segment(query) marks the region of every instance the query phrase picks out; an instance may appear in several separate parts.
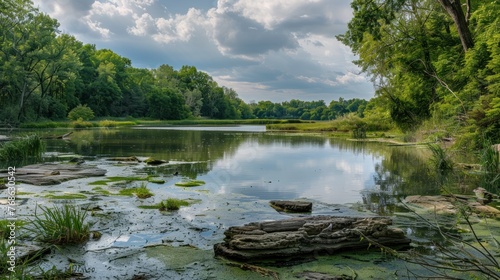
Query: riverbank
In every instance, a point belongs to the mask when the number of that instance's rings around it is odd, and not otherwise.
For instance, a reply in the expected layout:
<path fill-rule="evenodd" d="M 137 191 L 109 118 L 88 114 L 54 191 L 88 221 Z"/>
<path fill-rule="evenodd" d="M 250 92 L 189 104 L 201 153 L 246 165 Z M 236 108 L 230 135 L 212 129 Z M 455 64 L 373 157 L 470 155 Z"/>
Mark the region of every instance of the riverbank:
<path fill-rule="evenodd" d="M 307 121 L 292 119 L 209 119 L 201 118 L 177 120 L 153 120 L 149 119 L 121 118 L 110 118 L 108 119 L 101 119 L 89 121 L 50 121 L 30 122 L 21 124 L 19 128 L 29 129 L 56 128 L 80 128 L 103 127 L 115 127 L 140 125 L 145 126 L 166 126 L 173 125 L 177 126 L 190 125 L 255 125 L 279 124 L 302 123 L 313 123 L 313 121 Z"/>

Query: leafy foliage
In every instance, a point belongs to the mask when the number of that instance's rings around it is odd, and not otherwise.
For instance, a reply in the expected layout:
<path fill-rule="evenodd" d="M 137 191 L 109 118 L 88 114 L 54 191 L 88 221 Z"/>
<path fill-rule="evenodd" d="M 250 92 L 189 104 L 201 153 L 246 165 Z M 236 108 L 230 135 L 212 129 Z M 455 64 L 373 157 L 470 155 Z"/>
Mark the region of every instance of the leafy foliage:
<path fill-rule="evenodd" d="M 85 105 L 78 105 L 78 106 L 72 109 L 68 114 L 68 119 L 75 121 L 81 119 L 82 121 L 86 121 L 91 120 L 94 118 L 94 114 L 93 110 Z"/>
<path fill-rule="evenodd" d="M 372 79 L 376 88 L 377 99 L 382 99 L 387 102 L 380 103 L 390 114 L 391 119 L 403 130 L 410 131 L 417 129 L 421 123 L 432 117 L 444 120 L 453 119 L 459 126 L 456 134 L 474 138 L 472 142 L 481 143 L 481 138 L 485 137 L 495 142 L 500 141 L 500 82 L 500 51 L 498 29 L 500 25 L 500 3 L 496 1 L 467 1 L 467 15 L 458 1 L 414 1 L 404 0 L 382 1 L 354 0 L 352 4 L 354 16 L 349 25 L 349 30 L 337 38 L 350 47 L 360 57 L 356 62 Z"/>

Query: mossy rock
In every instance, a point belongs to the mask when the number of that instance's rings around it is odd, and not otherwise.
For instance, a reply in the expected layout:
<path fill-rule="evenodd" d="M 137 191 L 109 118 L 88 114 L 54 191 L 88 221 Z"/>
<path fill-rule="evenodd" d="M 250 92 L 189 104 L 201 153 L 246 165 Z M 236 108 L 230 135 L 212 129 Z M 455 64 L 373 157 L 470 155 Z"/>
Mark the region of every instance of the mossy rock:
<path fill-rule="evenodd" d="M 150 177 L 149 179 L 148 177 L 148 182 L 154 183 L 157 184 L 164 184 L 165 182 L 166 181 L 162 179 L 157 177 L 156 178 L 154 177 Z"/>
<path fill-rule="evenodd" d="M 193 187 L 200 186 L 205 184 L 205 182 L 201 180 L 191 180 L 189 181 L 184 181 L 176 183 L 175 184 L 176 186 L 185 187 Z"/>
<path fill-rule="evenodd" d="M 167 163 L 169 162 L 165 160 L 161 160 L 150 157 L 151 158 L 146 159 L 144 162 L 149 165 L 160 165 L 166 163 Z"/>

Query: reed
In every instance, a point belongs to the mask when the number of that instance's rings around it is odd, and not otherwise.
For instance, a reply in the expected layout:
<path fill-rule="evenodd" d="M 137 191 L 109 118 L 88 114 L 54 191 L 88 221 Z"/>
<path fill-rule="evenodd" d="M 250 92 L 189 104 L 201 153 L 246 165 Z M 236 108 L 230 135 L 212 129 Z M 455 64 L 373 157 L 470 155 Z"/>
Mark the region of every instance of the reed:
<path fill-rule="evenodd" d="M 65 204 L 61 207 L 57 207 L 52 208 L 40 206 L 42 212 L 40 215 L 35 209 L 35 216 L 33 220 L 30 219 L 30 227 L 27 228 L 30 232 L 34 234 L 34 238 L 41 241 L 53 244 L 76 244 L 85 242 L 89 238 L 90 232 L 90 225 L 85 222 L 88 212 L 77 207 L 77 206 Z"/>
<path fill-rule="evenodd" d="M 38 135 L 34 134 L 34 135 L 25 136 L 15 140 L 11 141 L 5 143 L 0 146 L 0 162 L 3 164 L 7 164 L 11 165 L 18 164 L 25 164 L 38 162 L 42 161 L 42 155 L 45 149 L 45 145 L 41 139 Z"/>
<path fill-rule="evenodd" d="M 434 144 L 428 144 L 427 146 L 432 153 L 432 155 L 431 162 L 435 170 L 439 173 L 443 175 L 448 173 L 452 171 L 454 167 L 453 163 L 450 157 L 447 152 L 443 148 L 438 145 Z"/>

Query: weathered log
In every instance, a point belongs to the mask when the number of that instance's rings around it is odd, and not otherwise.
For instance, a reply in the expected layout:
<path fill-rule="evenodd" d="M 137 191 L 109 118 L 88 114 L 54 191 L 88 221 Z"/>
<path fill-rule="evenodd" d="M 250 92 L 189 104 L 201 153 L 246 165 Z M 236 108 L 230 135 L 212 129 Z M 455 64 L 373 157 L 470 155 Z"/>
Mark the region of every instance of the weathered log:
<path fill-rule="evenodd" d="M 52 185 L 59 184 L 62 182 L 74 179 L 98 176 L 103 176 L 106 174 L 106 170 L 90 166 L 67 164 L 45 163 L 43 164 L 36 164 L 23 167 L 16 169 L 16 181 L 18 182 L 36 185 Z"/>
<path fill-rule="evenodd" d="M 279 200 L 272 200 L 274 201 L 270 201 L 270 203 L 271 207 L 272 207 L 278 211 L 290 212 L 299 213 L 304 213 L 311 212 L 312 210 L 312 202 L 297 201 Z"/>
<path fill-rule="evenodd" d="M 249 262 L 267 259 L 276 259 L 306 257 L 312 254 L 331 254 L 345 250 L 367 249 L 370 242 L 398 249 L 408 246 L 411 240 L 407 238 L 402 230 L 390 227 L 392 220 L 386 217 L 348 217 L 326 216 L 312 216 L 267 222 L 255 223 L 232 227 L 225 231 L 225 242 L 214 245 L 215 255 L 227 258 Z"/>

